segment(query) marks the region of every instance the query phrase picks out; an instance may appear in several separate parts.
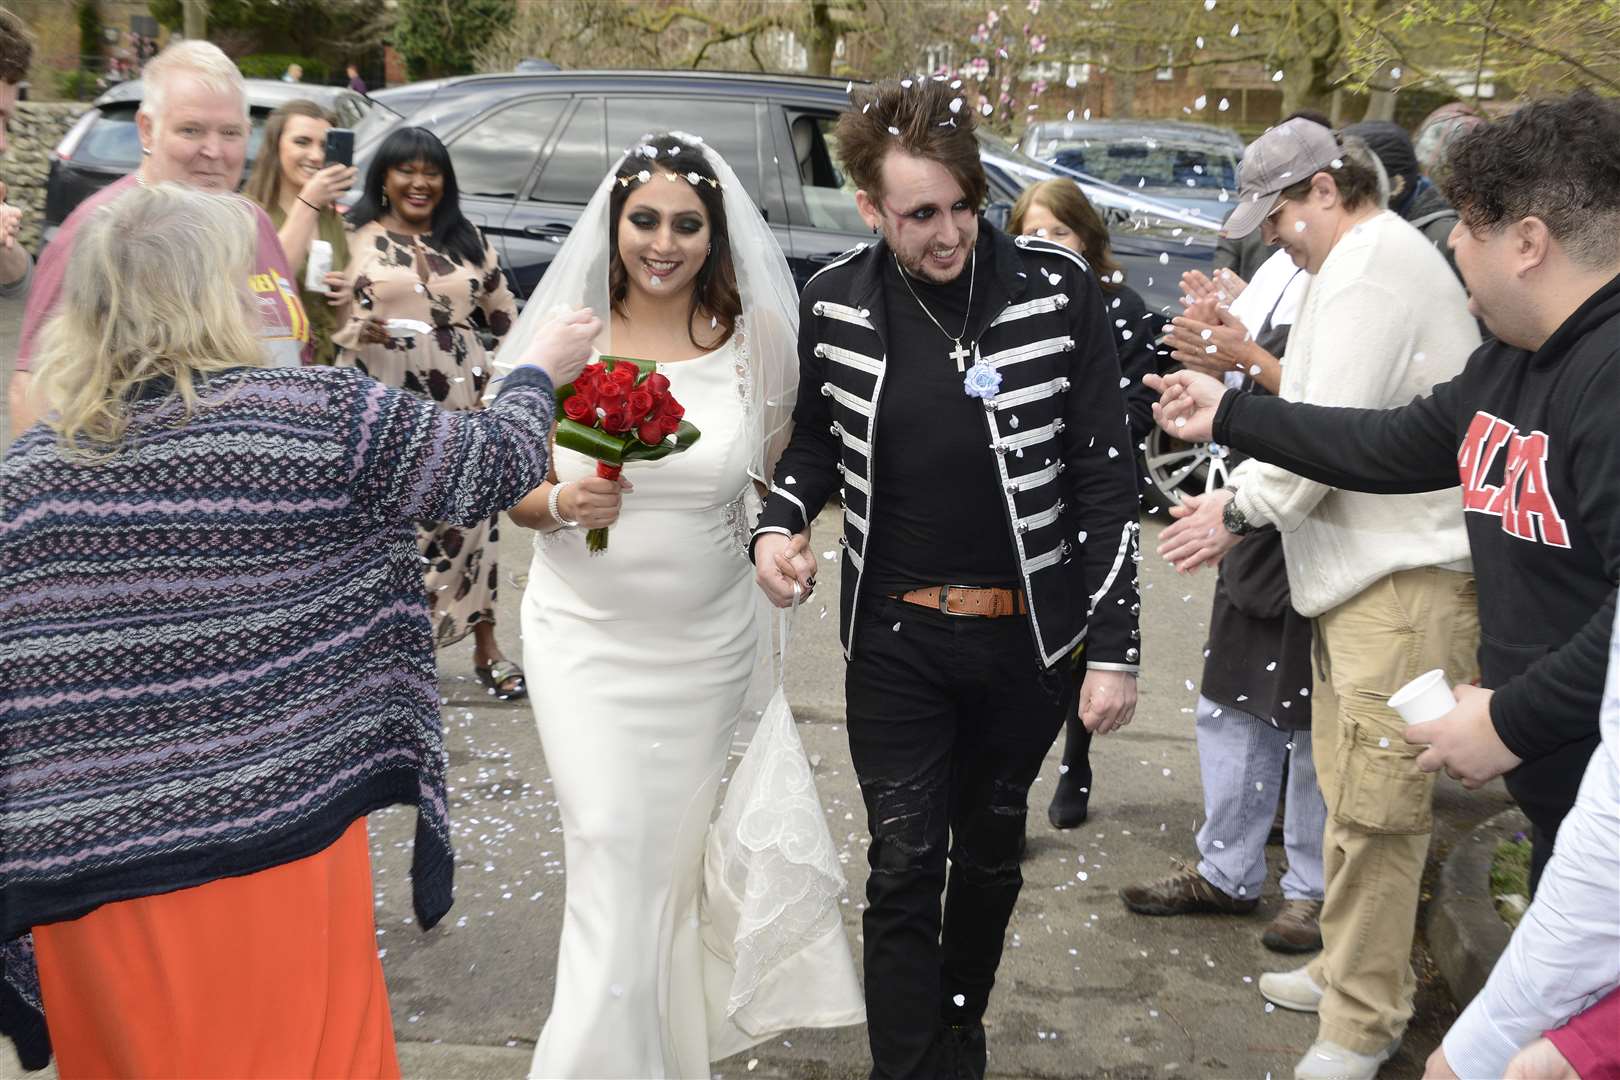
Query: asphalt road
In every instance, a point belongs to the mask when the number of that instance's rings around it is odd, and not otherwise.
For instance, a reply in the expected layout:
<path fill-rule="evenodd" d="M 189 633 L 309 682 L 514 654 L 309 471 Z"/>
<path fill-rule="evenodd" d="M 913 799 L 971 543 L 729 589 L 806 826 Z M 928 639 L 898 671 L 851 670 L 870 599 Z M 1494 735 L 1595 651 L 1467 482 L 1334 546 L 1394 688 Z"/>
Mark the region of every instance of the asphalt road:
<path fill-rule="evenodd" d="M 1144 517 L 1143 673 L 1137 720 L 1123 732 L 1095 741 L 1092 820 L 1072 833 L 1052 830 L 1043 815 L 1059 766 L 1055 748 L 1032 791 L 1026 878 L 987 1021 L 992 1076 L 1024 1078 L 1285 1077 L 1314 1036 L 1315 1018 L 1267 1009 L 1253 983 L 1261 972 L 1296 966 L 1259 945 L 1259 933 L 1280 902 L 1274 870 L 1257 915 L 1150 919 L 1126 913 L 1115 893 L 1125 884 L 1170 871 L 1172 859 L 1195 857 L 1192 836 L 1202 813 L 1192 713 L 1213 578 L 1180 578 L 1151 553 L 1162 515 Z M 372 816 L 378 936 L 407 1077 L 520 1077 L 551 1000 L 564 885 L 563 845 L 547 767 L 528 707 L 489 701 L 472 678 L 470 640 L 440 654 L 453 819 L 458 855 L 456 905 L 440 927 L 423 934 L 410 915 L 408 869 L 414 817 L 401 807 Z M 843 732 L 842 660 L 838 650 L 836 612 L 817 601 L 800 612 L 787 686 L 849 880 L 845 924 L 857 958 L 865 871 L 865 822 Z M 857 1078 L 869 1069 L 864 1029 L 793 1033 L 713 1066 L 716 1077 Z M 1415 1077 L 1455 1012 L 1449 996 L 1431 975 L 1420 941 L 1415 958 L 1423 975 L 1418 1018 L 1384 1077 Z M 1499 783 L 1471 794 L 1443 777 L 1438 791 L 1435 853 L 1508 803 Z M 518 655 L 517 610 L 531 542 L 524 530 L 504 528 L 498 635 L 510 655 Z M 0 362 L 8 379 L 21 305 L 0 302 Z M 815 533 L 818 554 L 834 550 L 837 524 L 824 514 Z M 823 562 L 819 595 L 837 598 L 836 564 Z M 8 1047 L 0 1047 L 0 1078 L 19 1075 Z"/>

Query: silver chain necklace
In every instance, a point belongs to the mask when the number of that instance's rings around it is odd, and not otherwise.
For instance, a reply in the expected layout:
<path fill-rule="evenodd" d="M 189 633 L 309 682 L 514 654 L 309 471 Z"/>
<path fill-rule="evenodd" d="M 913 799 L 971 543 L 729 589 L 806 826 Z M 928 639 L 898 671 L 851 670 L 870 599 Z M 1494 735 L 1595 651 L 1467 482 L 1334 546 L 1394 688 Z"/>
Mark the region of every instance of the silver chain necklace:
<path fill-rule="evenodd" d="M 958 372 L 966 372 L 966 359 L 973 354 L 961 344 L 972 319 L 972 311 L 971 307 L 974 289 L 976 270 L 976 243 L 970 258 L 970 283 L 963 329 L 958 335 L 951 335 L 921 300 L 910 283 L 909 276 L 899 261 L 897 255 L 893 256 L 902 280 L 914 300 L 940 332 L 952 340 L 954 348 L 946 355 L 955 362 Z"/>

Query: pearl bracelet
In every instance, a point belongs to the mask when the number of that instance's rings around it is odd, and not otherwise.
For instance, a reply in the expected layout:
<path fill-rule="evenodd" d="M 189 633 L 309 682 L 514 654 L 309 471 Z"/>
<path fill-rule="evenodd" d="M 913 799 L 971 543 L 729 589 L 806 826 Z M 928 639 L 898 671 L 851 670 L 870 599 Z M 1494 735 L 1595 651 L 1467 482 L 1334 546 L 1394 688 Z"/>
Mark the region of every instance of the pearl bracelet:
<path fill-rule="evenodd" d="M 574 528 L 579 526 L 580 522 L 569 520 L 563 517 L 560 511 L 559 500 L 561 491 L 572 482 L 561 482 L 553 485 L 548 497 L 548 511 L 556 523 L 563 528 Z"/>

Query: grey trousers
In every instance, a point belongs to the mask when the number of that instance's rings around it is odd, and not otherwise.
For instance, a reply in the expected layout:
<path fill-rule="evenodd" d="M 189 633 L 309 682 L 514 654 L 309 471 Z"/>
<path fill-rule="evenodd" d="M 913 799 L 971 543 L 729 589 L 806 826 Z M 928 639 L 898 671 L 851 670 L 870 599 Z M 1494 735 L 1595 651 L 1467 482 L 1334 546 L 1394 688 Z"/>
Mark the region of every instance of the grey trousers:
<path fill-rule="evenodd" d="M 1267 876 L 1265 847 L 1283 785 L 1284 760 L 1288 765 L 1284 828 L 1287 867 L 1280 884 L 1286 899 L 1322 900 L 1324 894 L 1323 845 L 1326 807 L 1318 786 L 1309 729 L 1290 731 L 1238 709 L 1219 705 L 1200 695 L 1196 710 L 1196 731 L 1206 818 L 1195 839 L 1201 857 L 1197 869 L 1207 881 L 1232 897 L 1258 899 Z"/>

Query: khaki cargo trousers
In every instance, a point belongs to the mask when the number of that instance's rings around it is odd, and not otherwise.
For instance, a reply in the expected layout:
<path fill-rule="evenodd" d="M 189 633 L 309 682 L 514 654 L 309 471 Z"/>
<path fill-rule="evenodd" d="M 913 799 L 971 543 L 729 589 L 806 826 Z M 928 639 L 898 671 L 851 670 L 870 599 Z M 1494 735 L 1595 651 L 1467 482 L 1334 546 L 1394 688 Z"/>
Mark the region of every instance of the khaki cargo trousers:
<path fill-rule="evenodd" d="M 1443 668 L 1454 686 L 1477 678 L 1478 617 L 1474 576 L 1433 566 L 1390 574 L 1315 620 L 1315 666 L 1312 734 L 1314 759 L 1328 814 L 1324 835 L 1325 898 L 1320 923 L 1325 949 L 1309 964 L 1309 976 L 1326 991 L 1319 1009 L 1319 1037 L 1363 1054 L 1378 1052 L 1402 1036 L 1412 1014 L 1415 978 L 1410 961 L 1422 875 L 1431 834 L 1434 775 L 1419 771 L 1415 761 L 1422 748 L 1403 741 L 1404 722 L 1386 703 L 1395 690 L 1428 669 Z"/>

